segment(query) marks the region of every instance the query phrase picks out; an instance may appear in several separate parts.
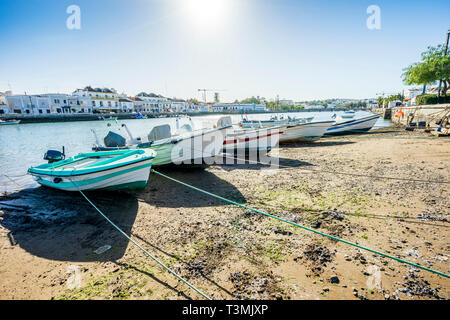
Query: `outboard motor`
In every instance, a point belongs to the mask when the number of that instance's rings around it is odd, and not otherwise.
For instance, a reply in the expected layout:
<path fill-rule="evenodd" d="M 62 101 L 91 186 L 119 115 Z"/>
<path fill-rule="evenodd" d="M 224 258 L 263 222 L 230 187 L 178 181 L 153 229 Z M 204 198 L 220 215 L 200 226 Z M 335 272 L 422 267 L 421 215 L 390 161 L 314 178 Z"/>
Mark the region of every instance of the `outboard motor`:
<path fill-rule="evenodd" d="M 63 160 L 65 159 L 65 149 L 63 145 L 62 150 L 62 152 L 61 152 L 57 150 L 49 150 L 44 154 L 44 158 L 43 159 L 48 161 L 48 163 L 51 163 Z"/>

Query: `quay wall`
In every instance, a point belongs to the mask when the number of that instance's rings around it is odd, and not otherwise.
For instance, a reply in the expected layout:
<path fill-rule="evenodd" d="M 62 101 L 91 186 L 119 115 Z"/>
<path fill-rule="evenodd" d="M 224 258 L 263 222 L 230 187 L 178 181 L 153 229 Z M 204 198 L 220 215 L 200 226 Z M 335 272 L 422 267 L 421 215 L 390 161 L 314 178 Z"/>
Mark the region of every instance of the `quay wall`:
<path fill-rule="evenodd" d="M 391 120 L 393 124 L 404 126 L 408 126 L 410 122 L 418 122 L 425 121 L 431 127 L 436 127 L 435 121 L 433 121 L 434 118 L 445 110 L 450 110 L 450 104 L 441 104 L 439 105 L 426 105 L 403 107 L 396 107 L 392 108 L 391 112 L 392 116 Z M 401 116 L 395 116 L 400 111 L 404 114 Z"/>
<path fill-rule="evenodd" d="M 101 115 L 106 118 L 113 117 L 120 120 L 125 119 L 135 119 L 137 113 L 122 113 L 108 114 L 104 113 L 84 114 L 80 113 L 62 114 L 23 114 L 9 113 L 7 114 L 0 114 L 0 119 L 7 120 L 21 120 L 21 123 L 35 123 L 58 122 L 85 121 L 93 121 L 100 120 Z M 347 109 L 307 109 L 285 110 L 252 111 L 246 111 L 244 112 L 240 111 L 218 112 L 203 112 L 157 113 L 148 113 L 140 112 L 149 118 L 168 117 L 174 117 L 178 115 L 199 116 L 213 115 L 246 114 L 276 113 L 309 112 L 324 112 L 343 111 Z"/>

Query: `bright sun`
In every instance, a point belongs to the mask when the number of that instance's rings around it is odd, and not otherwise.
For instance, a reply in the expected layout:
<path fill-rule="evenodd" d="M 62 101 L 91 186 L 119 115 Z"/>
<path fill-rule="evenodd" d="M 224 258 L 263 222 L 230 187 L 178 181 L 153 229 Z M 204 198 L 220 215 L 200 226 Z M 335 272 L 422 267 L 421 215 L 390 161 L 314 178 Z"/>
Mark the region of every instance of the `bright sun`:
<path fill-rule="evenodd" d="M 194 23 L 199 26 L 203 27 L 216 25 L 221 22 L 224 16 L 225 12 L 227 8 L 227 0 L 184 0 L 186 7 L 186 13 L 189 19 Z"/>

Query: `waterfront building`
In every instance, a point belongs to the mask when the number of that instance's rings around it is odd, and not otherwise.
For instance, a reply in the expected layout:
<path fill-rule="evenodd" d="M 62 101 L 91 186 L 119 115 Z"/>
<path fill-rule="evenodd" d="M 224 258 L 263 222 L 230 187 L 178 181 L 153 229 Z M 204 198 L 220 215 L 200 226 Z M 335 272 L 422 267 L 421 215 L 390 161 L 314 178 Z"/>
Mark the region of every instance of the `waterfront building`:
<path fill-rule="evenodd" d="M 152 93 L 148 94 L 144 92 L 142 92 L 135 96 L 141 100 L 139 108 L 140 108 L 139 112 L 147 112 L 158 113 L 169 112 L 171 104 L 170 100 L 160 95 Z"/>
<path fill-rule="evenodd" d="M 6 95 L 5 97 L 8 108 L 10 113 L 25 114 L 35 115 L 36 114 L 51 113 L 51 110 L 49 102 L 48 97 L 40 95 Z"/>
<path fill-rule="evenodd" d="M 37 114 L 47 113 L 60 113 L 67 114 L 72 113 L 71 106 L 71 102 L 72 96 L 67 94 L 52 93 L 54 94 L 47 94 L 39 96 L 40 104 L 38 104 Z M 45 108 L 47 104 L 48 108 L 46 110 Z"/>
<path fill-rule="evenodd" d="M 119 96 L 117 92 L 113 89 L 103 88 L 94 88 L 87 86 L 86 88 L 80 89 L 75 90 L 72 95 L 77 98 L 80 104 L 80 109 L 84 109 L 87 108 L 92 110 L 92 112 L 97 113 L 120 112 L 121 108 L 119 102 Z"/>
<path fill-rule="evenodd" d="M 135 111 L 134 105 L 135 105 L 133 100 L 130 98 L 124 97 L 120 97 L 119 100 L 119 104 L 121 112 L 126 112 L 130 113 Z"/>
<path fill-rule="evenodd" d="M 192 112 L 191 107 L 189 103 L 183 100 L 175 99 L 173 99 L 170 104 L 170 110 L 173 112 L 179 113 L 182 112 Z"/>
<path fill-rule="evenodd" d="M 27 94 L 21 95 L 6 95 L 5 97 L 7 108 L 5 113 L 28 114 L 32 115 L 62 113 L 72 113 L 72 104 L 76 105 L 72 96 L 67 94 L 54 93 L 50 94 L 28 95 Z M 89 110 L 85 111 L 89 113 Z"/>
<path fill-rule="evenodd" d="M 293 100 L 283 99 L 281 100 L 279 100 L 279 104 L 282 106 L 290 106 L 294 105 L 294 101 Z"/>
<path fill-rule="evenodd" d="M 3 114 L 10 113 L 10 111 L 6 102 L 6 94 L 12 94 L 9 92 L 0 92 L 0 114 Z"/>

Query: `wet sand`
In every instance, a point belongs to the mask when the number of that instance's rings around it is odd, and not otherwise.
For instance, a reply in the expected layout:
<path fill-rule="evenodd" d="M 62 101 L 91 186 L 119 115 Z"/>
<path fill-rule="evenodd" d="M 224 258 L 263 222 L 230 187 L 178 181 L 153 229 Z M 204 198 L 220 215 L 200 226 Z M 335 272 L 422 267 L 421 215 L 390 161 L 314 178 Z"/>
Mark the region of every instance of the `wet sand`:
<path fill-rule="evenodd" d="M 450 299 L 450 279 L 405 265 L 222 202 L 153 174 L 145 190 L 137 192 L 87 192 L 88 197 L 129 235 L 154 255 L 213 299 Z M 399 129 L 380 129 L 371 134 L 323 138 L 315 142 L 286 145 L 279 149 L 280 165 L 287 166 L 274 171 L 263 165 L 250 164 L 210 166 L 205 169 L 161 170 L 167 175 L 233 200 L 309 227 L 449 274 L 450 195 L 448 183 L 428 183 L 423 181 L 450 182 L 450 140 L 418 132 L 409 132 Z M 36 187 L 0 197 L 0 299 L 202 299 L 199 295 L 161 268 L 114 229 L 78 194 L 62 192 Z M 105 244 L 112 248 L 100 254 L 93 252 Z M 375 178 L 367 176 L 380 176 L 400 178 L 405 180 Z"/>

